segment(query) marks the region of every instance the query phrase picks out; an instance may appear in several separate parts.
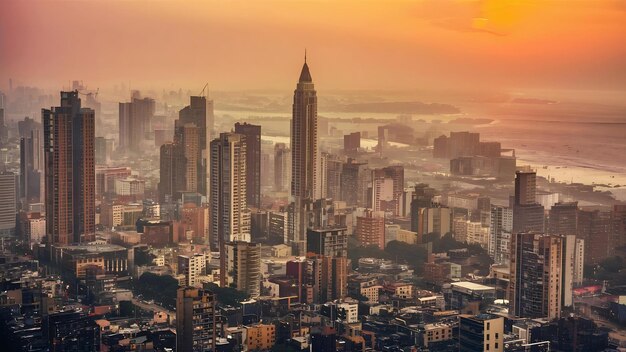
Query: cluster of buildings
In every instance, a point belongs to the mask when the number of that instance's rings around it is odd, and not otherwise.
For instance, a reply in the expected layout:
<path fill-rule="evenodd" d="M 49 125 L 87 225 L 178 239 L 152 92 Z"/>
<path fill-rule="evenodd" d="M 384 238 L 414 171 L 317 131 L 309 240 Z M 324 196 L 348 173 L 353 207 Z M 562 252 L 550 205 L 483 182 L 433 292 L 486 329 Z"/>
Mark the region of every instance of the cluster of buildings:
<path fill-rule="evenodd" d="M 413 132 L 396 123 L 379 126 L 376 153 L 366 153 L 361 146 L 361 131 L 344 135 L 343 150 L 332 152 L 320 144 L 316 92 L 306 58 L 293 97 L 290 143 L 264 144 L 260 125 L 238 122 L 228 131 L 216 127 L 212 99 L 196 95 L 173 116 L 173 128 L 158 114 L 156 101 L 133 92 L 130 102 L 119 103 L 117 140 L 96 134 L 99 107 L 89 95 L 83 107 L 80 89 L 62 92 L 59 106 L 43 110 L 41 123 L 28 118 L 19 123 L 19 172 L 0 171 L 0 233 L 3 237 L 0 272 L 0 324 L 6 333 L 0 340 L 13 350 L 34 351 L 258 351 L 271 350 L 356 351 L 376 350 L 525 351 L 549 346 L 555 349 L 600 351 L 609 347 L 608 332 L 586 318 L 589 305 L 578 305 L 585 279 L 584 265 L 598 264 L 626 242 L 626 207 L 620 204 L 609 210 L 590 209 L 539 194 L 535 171 L 516 167 L 515 156 L 504 156 L 499 142 L 481 142 L 478 133 L 456 132 L 434 139 L 434 158 L 450 159 L 450 173 L 455 176 L 487 177 L 503 183 L 514 181 L 514 194 L 505 200 L 472 191 L 457 191 L 414 181 L 414 171 L 384 157 L 392 143 L 414 143 Z M 424 255 L 424 262 L 400 262 L 390 249 L 400 246 Z M 624 306 L 618 299 L 606 315 L 626 322 Z M 350 245 L 380 256 L 356 258 L 349 255 Z M 0 145 L 5 124 L 0 108 Z M 12 254 L 33 251 L 28 258 Z"/>

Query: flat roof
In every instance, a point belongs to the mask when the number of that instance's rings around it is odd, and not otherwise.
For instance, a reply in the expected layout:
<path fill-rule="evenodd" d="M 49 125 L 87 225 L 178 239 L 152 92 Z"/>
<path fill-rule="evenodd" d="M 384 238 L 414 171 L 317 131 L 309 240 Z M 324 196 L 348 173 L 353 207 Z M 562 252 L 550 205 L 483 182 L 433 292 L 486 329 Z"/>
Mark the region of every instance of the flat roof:
<path fill-rule="evenodd" d="M 494 290 L 495 288 L 493 287 L 480 284 L 471 282 L 464 281 L 466 282 L 458 282 L 450 284 L 454 287 L 459 287 L 475 291 L 486 290 Z"/>

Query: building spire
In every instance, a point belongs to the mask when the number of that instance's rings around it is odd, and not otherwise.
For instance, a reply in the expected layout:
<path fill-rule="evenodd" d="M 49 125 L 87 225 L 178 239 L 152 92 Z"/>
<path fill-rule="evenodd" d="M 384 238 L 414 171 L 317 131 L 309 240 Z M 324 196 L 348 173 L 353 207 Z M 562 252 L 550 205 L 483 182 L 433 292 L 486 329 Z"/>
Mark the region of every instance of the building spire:
<path fill-rule="evenodd" d="M 312 84 L 312 79 L 309 70 L 306 60 L 306 50 L 305 48 L 304 64 L 300 75 L 299 82 L 311 82 Z"/>

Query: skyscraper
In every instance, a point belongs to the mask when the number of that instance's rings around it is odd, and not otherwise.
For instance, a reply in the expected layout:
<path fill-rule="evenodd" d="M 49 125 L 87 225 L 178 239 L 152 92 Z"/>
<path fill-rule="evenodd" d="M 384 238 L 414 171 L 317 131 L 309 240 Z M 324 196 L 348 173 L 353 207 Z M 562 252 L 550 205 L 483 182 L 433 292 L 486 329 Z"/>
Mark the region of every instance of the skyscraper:
<path fill-rule="evenodd" d="M 234 133 L 221 133 L 219 138 L 215 139 L 211 142 L 211 192 L 209 201 L 211 210 L 211 229 L 210 233 L 212 244 L 217 246 L 219 242 L 250 241 L 250 212 L 247 206 L 246 199 L 246 147 L 242 135 Z"/>
<path fill-rule="evenodd" d="M 325 188 L 323 194 L 324 198 L 329 198 L 335 200 L 341 200 L 341 178 L 343 163 L 342 159 L 333 154 L 324 153 L 325 163 L 325 178 L 324 182 Z"/>
<path fill-rule="evenodd" d="M 490 222 L 489 253 L 496 264 L 509 264 L 510 255 L 510 243 L 513 224 L 513 212 L 511 208 L 501 206 L 491 205 Z"/>
<path fill-rule="evenodd" d="M 578 202 L 570 202 L 568 203 L 557 203 L 552 206 L 549 212 L 549 219 L 547 228 L 549 234 L 572 235 L 577 235 L 578 211 Z"/>
<path fill-rule="evenodd" d="M 291 179 L 291 153 L 290 149 L 286 147 L 285 143 L 276 143 L 274 151 L 274 191 L 280 192 L 288 190 Z"/>
<path fill-rule="evenodd" d="M 510 310 L 511 314 L 517 317 L 532 318 L 542 318 L 546 317 L 551 320 L 560 317 L 563 303 L 565 266 L 565 237 L 552 235 L 544 235 L 532 233 L 517 233 L 512 236 L 510 266 L 511 274 L 509 289 Z"/>
<path fill-rule="evenodd" d="M 185 164 L 185 192 L 199 192 L 200 184 L 202 181 L 199 169 L 201 168 L 200 159 L 201 155 L 200 153 L 199 128 L 193 123 L 184 123 L 186 124 L 176 126 L 175 138 L 175 142 L 181 146 L 182 154 L 177 156 L 180 158 L 184 158 Z"/>
<path fill-rule="evenodd" d="M 197 192 L 203 195 L 207 195 L 208 189 L 208 173 L 209 163 L 208 158 L 209 142 L 214 133 L 214 116 L 213 101 L 203 96 L 190 96 L 190 104 L 179 111 L 179 122 L 181 126 L 192 123 L 198 128 L 198 151 L 199 155 L 197 159 L 199 163 L 197 181 L 198 179 L 198 188 Z"/>
<path fill-rule="evenodd" d="M 544 232 L 544 207 L 536 202 L 536 172 L 525 172 L 517 171 L 515 181 L 515 194 L 512 206 L 513 208 L 513 233 L 526 232 Z"/>
<path fill-rule="evenodd" d="M 302 254 L 306 253 L 306 223 L 305 219 L 306 203 L 314 200 L 318 188 L 317 183 L 318 164 L 317 107 L 317 96 L 305 56 L 305 61 L 294 94 L 291 128 L 291 142 L 292 162 L 291 185 L 291 195 L 293 199 L 293 220 L 290 224 L 290 241 L 297 253 Z"/>
<path fill-rule="evenodd" d="M 139 91 L 134 91 L 131 98 L 131 102 L 119 103 L 119 148 L 126 152 L 141 153 L 140 147 L 146 136 L 151 130 L 151 125 L 155 112 L 155 101 L 150 98 L 140 98 Z"/>
<path fill-rule="evenodd" d="M 348 206 L 368 207 L 368 185 L 371 181 L 372 174 L 367 167 L 367 163 L 358 163 L 353 159 L 349 159 L 346 163 L 343 164 L 341 174 L 341 186 L 340 190 L 341 196 L 341 200 L 345 201 Z"/>
<path fill-rule="evenodd" d="M 186 187 L 186 182 L 185 178 L 186 172 L 186 160 L 182 157 L 183 153 L 182 146 L 178 143 L 165 143 L 160 148 L 160 176 L 158 188 L 159 192 L 159 199 L 162 203 L 173 200 L 178 197 L 179 192 L 184 191 Z"/>
<path fill-rule="evenodd" d="M 520 171 L 516 172 L 515 185 L 515 205 L 530 205 L 536 203 L 536 172 L 525 172 Z"/>
<path fill-rule="evenodd" d="M 426 228 L 425 224 L 428 220 L 424 217 L 427 216 L 427 209 L 433 207 L 433 198 L 435 194 L 435 190 L 426 184 L 421 183 L 416 185 L 412 197 L 410 205 L 411 227 L 411 231 L 418 233 L 418 236 L 425 234 L 424 229 Z"/>
<path fill-rule="evenodd" d="M 77 90 L 72 92 L 61 92 L 61 106 L 42 110 L 42 114 L 44 133 L 44 143 L 46 206 L 46 221 L 48 241 L 52 243 L 66 244 L 74 242 L 80 242 L 91 239 L 95 233 L 95 186 L 94 135 L 95 121 L 94 110 L 82 108 Z"/>
<path fill-rule="evenodd" d="M 8 172 L 0 172 L 0 199 L 3 201 L 0 201 L 0 235 L 14 235 L 16 224 L 16 179 L 15 174 Z"/>
<path fill-rule="evenodd" d="M 199 352 L 214 351 L 218 330 L 215 307 L 216 299 L 213 293 L 207 290 L 190 287 L 178 288 L 176 303 L 176 351 L 182 351 Z"/>
<path fill-rule="evenodd" d="M 261 205 L 261 126 L 238 122 L 235 125 L 235 132 L 244 136 L 244 141 L 246 145 L 246 188 L 247 186 L 246 194 L 248 207 L 253 207 L 259 209 Z"/>
<path fill-rule="evenodd" d="M 227 242 L 224 254 L 226 258 L 226 270 L 221 272 L 220 278 L 223 280 L 221 286 L 232 285 L 237 289 L 244 292 L 254 298 L 260 296 L 261 272 L 261 244 L 257 243 L 252 243 L 241 241 Z"/>
<path fill-rule="evenodd" d="M 43 181 L 43 177 L 42 173 L 43 169 L 43 147 L 41 143 L 40 130 L 34 129 L 30 131 L 28 138 L 27 136 L 20 139 L 20 198 L 22 202 L 22 206 L 32 203 L 38 203 L 44 200 L 42 196 L 43 189 L 42 185 Z"/>

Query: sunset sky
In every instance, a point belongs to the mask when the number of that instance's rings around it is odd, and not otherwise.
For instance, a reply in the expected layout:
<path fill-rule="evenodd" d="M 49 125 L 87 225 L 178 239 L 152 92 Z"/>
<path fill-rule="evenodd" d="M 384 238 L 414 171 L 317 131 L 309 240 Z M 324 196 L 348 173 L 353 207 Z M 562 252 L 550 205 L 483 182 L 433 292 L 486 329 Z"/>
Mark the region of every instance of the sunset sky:
<path fill-rule="evenodd" d="M 605 89 L 626 90 L 626 0 L 398 0 L 360 1 L 348 0 L 274 1 L 258 0 L 236 1 L 71 1 L 1 0 L 0 5 L 0 89 L 6 88 L 9 77 L 19 84 L 57 87 L 72 79 L 81 79 L 93 86 L 108 86 L 130 81 L 136 86 L 201 88 L 207 81 L 214 89 L 282 89 L 294 86 L 306 48 L 315 84 L 326 89 L 409 89 L 494 87 L 513 88 Z"/>

